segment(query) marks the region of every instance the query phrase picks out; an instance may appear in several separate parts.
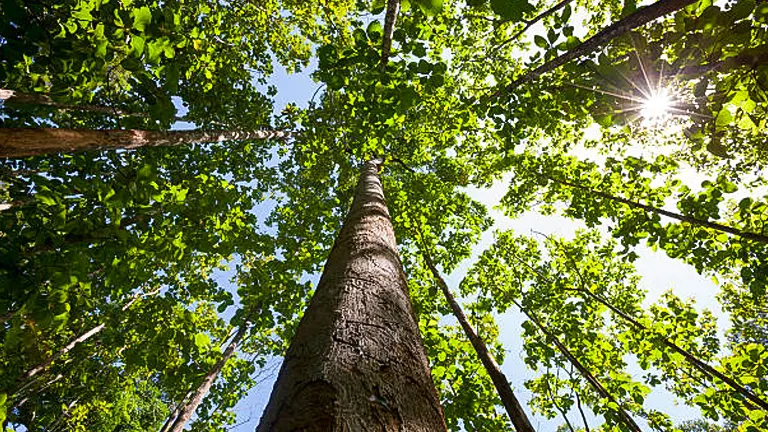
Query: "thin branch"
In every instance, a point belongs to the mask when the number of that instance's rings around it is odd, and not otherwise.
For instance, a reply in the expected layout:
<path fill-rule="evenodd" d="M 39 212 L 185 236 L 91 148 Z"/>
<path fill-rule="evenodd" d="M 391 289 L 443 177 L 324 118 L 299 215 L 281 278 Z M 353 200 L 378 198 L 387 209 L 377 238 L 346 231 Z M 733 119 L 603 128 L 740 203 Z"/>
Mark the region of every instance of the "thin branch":
<path fill-rule="evenodd" d="M 549 340 L 554 344 L 561 353 L 580 373 L 600 396 L 603 397 L 616 404 L 618 417 L 632 432 L 642 432 L 637 424 L 628 413 L 624 410 L 622 406 L 605 388 L 600 382 L 565 346 L 553 333 L 546 329 L 537 316 L 530 311 L 526 309 L 516 300 L 512 299 L 512 301 L 522 313 L 526 315 L 530 321 L 534 323 L 545 336 Z"/>
<path fill-rule="evenodd" d="M 527 24 L 512 36 L 504 41 L 500 44 L 496 46 L 492 52 L 493 54 L 499 50 L 504 46 L 519 38 L 523 34 L 531 27 L 543 19 L 549 16 L 558 10 L 564 7 L 573 0 L 562 0 L 551 8 L 543 12 L 531 20 L 523 21 Z"/>

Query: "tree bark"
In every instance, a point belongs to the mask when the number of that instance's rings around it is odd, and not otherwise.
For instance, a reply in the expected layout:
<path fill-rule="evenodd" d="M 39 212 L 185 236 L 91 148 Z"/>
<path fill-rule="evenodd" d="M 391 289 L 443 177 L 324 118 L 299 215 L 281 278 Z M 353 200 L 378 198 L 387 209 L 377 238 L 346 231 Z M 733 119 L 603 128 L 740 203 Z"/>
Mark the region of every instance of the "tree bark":
<path fill-rule="evenodd" d="M 468 321 L 461 307 L 455 299 L 445 281 L 433 263 L 425 245 L 423 255 L 428 266 L 443 293 L 453 312 L 471 343 L 492 381 L 514 427 L 517 432 L 535 432 L 526 414 L 514 393 L 506 377 L 482 340 L 477 334 Z"/>
<path fill-rule="evenodd" d="M 396 431 L 423 432 L 446 431 L 442 410 L 430 373 L 425 351 L 411 306 L 406 280 L 397 251 L 395 238 L 378 173 L 381 161 L 369 161 L 364 165 L 349 214 L 331 251 L 315 293 L 296 331 L 257 431 L 265 432 L 304 431 Z"/>
<path fill-rule="evenodd" d="M 0 128 L 0 158 L 18 158 L 45 154 L 97 150 L 120 149 L 135 149 L 143 147 L 173 146 L 200 143 L 209 143 L 236 140 L 269 139 L 284 139 L 291 136 L 291 132 L 274 130 L 230 131 L 160 131 L 138 130 L 91 130 L 44 128 L 37 129 L 29 128 Z"/>
<path fill-rule="evenodd" d="M 249 322 L 247 318 L 246 321 L 241 325 L 236 334 L 225 350 L 221 358 L 211 369 L 206 375 L 202 382 L 189 399 L 189 400 L 179 411 L 175 419 L 168 430 L 170 432 L 181 432 L 199 405 L 205 397 L 221 371 L 228 361 L 235 353 L 237 348 L 247 331 Z"/>
<path fill-rule="evenodd" d="M 581 185 L 547 176 L 548 179 L 556 183 L 569 187 L 574 188 L 594 194 L 602 198 L 622 203 L 631 207 L 651 212 L 694 225 L 700 226 L 731 234 L 747 239 L 764 243 L 768 243 L 768 236 L 756 233 L 742 231 L 736 228 L 672 212 L 616 196 Z"/>
<path fill-rule="evenodd" d="M 607 27 L 574 48 L 547 62 L 533 70 L 528 72 L 505 87 L 503 91 L 512 92 L 516 87 L 533 80 L 546 73 L 550 72 L 575 59 L 590 54 L 607 43 L 620 36 L 657 18 L 678 10 L 695 2 L 695 0 L 660 0 L 655 3 L 639 9 L 633 13 Z M 500 91 L 493 96 L 500 96 Z"/>

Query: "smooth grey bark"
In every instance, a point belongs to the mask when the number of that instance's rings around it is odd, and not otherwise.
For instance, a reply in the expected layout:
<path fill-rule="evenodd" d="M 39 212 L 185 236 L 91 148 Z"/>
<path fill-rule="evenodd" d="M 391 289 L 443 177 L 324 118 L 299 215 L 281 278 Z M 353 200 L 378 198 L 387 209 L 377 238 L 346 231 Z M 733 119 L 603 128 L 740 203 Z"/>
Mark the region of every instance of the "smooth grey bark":
<path fill-rule="evenodd" d="M 274 130 L 230 131 L 161 131 L 139 130 L 96 130 L 49 128 L 0 128 L 0 158 L 18 158 L 39 155 L 94 150 L 123 149 L 129 150 L 145 147 L 171 146 L 239 140 L 268 139 L 284 139 L 291 136 L 291 132 Z"/>
<path fill-rule="evenodd" d="M 266 432 L 309 431 L 389 431 L 430 432 L 446 430 L 442 409 L 430 373 L 425 351 L 411 306 L 406 280 L 397 251 L 395 238 L 378 173 L 380 161 L 369 161 L 364 165 L 350 211 L 329 256 L 315 293 L 296 331 L 257 431 Z"/>
<path fill-rule="evenodd" d="M 467 319 L 461 307 L 455 299 L 444 279 L 432 261 L 429 253 L 424 245 L 423 253 L 426 263 L 442 291 L 448 303 L 477 354 L 493 383 L 509 417 L 517 432 L 535 432 L 528 417 L 514 393 L 509 382 L 483 341 L 478 335 Z"/>

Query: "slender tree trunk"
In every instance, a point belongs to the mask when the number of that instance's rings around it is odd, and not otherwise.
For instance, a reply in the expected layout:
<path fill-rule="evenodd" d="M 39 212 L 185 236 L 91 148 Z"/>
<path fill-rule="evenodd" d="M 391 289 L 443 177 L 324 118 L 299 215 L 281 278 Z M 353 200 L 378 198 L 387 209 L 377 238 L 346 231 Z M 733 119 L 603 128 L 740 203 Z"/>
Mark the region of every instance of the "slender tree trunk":
<path fill-rule="evenodd" d="M 168 418 L 158 432 L 167 432 L 178 416 L 182 408 L 186 406 L 187 402 L 194 392 L 194 390 L 189 390 L 183 397 L 175 406 L 171 412 Z"/>
<path fill-rule="evenodd" d="M 6 104 L 10 106 L 17 105 L 36 105 L 47 106 L 60 109 L 69 110 L 94 112 L 112 115 L 116 114 L 121 115 L 128 115 L 141 116 L 144 114 L 131 114 L 119 109 L 101 105 L 73 105 L 55 102 L 47 95 L 39 93 L 24 93 L 8 89 L 0 89 L 0 99 Z"/>
<path fill-rule="evenodd" d="M 211 369 L 206 375 L 202 382 L 189 399 L 189 402 L 183 405 L 175 419 L 168 430 L 170 432 L 181 432 L 214 383 L 223 368 L 229 360 L 235 353 L 238 346 L 242 340 L 246 333 L 249 325 L 248 318 L 240 327 L 234 337 L 225 350 L 221 358 Z"/>
<path fill-rule="evenodd" d="M 274 130 L 228 131 L 159 131 L 137 130 L 89 130 L 46 128 L 6 128 L 0 130 L 0 158 L 18 158 L 37 155 L 94 150 L 121 149 L 135 149 L 143 147 L 172 146 L 200 143 L 207 143 L 237 140 L 268 139 L 283 139 L 291 136 L 290 132 Z"/>
<path fill-rule="evenodd" d="M 617 405 L 617 413 L 621 421 L 633 432 L 641 432 L 640 428 L 632 418 L 622 407 L 616 399 L 604 388 L 600 382 L 560 341 L 554 334 L 547 329 L 533 313 L 524 308 L 517 301 L 513 300 L 518 309 L 525 314 L 556 347 L 587 381 L 600 396 L 607 399 Z"/>
<path fill-rule="evenodd" d="M 400 8 L 400 0 L 388 0 L 386 10 L 382 41 L 381 67 L 382 71 L 385 68 L 388 62 L 391 50 L 393 35 L 398 13 Z"/>
<path fill-rule="evenodd" d="M 423 255 L 428 266 L 444 295 L 453 312 L 471 343 L 492 381 L 514 427 L 517 432 L 535 432 L 526 414 L 514 393 L 506 377 L 482 340 L 477 334 L 468 321 L 461 307 L 455 299 L 445 281 L 433 263 L 425 244 Z"/>
<path fill-rule="evenodd" d="M 397 251 L 395 238 L 378 173 L 381 161 L 369 161 L 364 165 L 351 209 L 331 251 L 315 293 L 297 329 L 257 431 L 265 432 L 304 431 L 445 431 L 446 427 L 415 317 L 411 308 L 407 285 Z"/>
<path fill-rule="evenodd" d="M 581 185 L 547 176 L 548 179 L 559 184 L 591 193 L 605 199 L 622 203 L 634 208 L 640 209 L 651 212 L 694 225 L 700 226 L 735 235 L 746 239 L 764 243 L 768 243 L 768 236 L 755 233 L 742 231 L 736 228 L 731 227 L 713 222 L 699 219 L 689 216 L 683 215 L 640 203 L 616 196 Z"/>
<path fill-rule="evenodd" d="M 526 73 L 505 87 L 504 91 L 510 92 L 522 84 L 532 81 L 544 74 L 552 71 L 577 58 L 588 55 L 618 37 L 657 18 L 678 10 L 695 2 L 697 0 L 660 0 L 655 3 L 642 8 L 607 27 L 574 48 L 547 62 L 535 69 Z M 500 96 L 500 91 L 493 96 Z"/>

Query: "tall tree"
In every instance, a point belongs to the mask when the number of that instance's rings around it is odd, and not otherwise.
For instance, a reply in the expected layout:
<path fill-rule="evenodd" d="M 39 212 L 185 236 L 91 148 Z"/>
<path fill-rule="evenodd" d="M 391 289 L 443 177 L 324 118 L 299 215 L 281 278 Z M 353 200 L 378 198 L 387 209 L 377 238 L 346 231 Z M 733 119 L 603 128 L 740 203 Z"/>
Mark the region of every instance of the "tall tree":
<path fill-rule="evenodd" d="M 426 263 L 445 298 L 467 337 L 470 341 L 477 355 L 480 359 L 486 371 L 491 378 L 513 425 L 518 432 L 533 432 L 534 430 L 527 415 L 523 409 L 509 382 L 483 341 L 469 322 L 464 312 L 451 292 L 446 282 L 433 262 L 425 244 L 423 252 Z"/>
<path fill-rule="evenodd" d="M 52 128 L 42 129 L 2 128 L 0 132 L 0 158 L 19 158 L 29 156 L 80 151 L 118 149 L 135 149 L 143 147 L 169 146 L 202 143 L 216 143 L 228 141 L 280 138 L 290 137 L 290 132 L 270 130 L 232 131 L 158 131 L 136 130 L 76 130 Z"/>
<path fill-rule="evenodd" d="M 436 390 L 429 374 L 429 368 L 415 317 L 411 309 L 407 285 L 398 254 L 395 239 L 378 173 L 381 161 L 365 162 L 350 211 L 330 254 L 316 291 L 293 338 L 268 404 L 257 431 L 326 430 L 437 431 L 446 429 Z"/>

